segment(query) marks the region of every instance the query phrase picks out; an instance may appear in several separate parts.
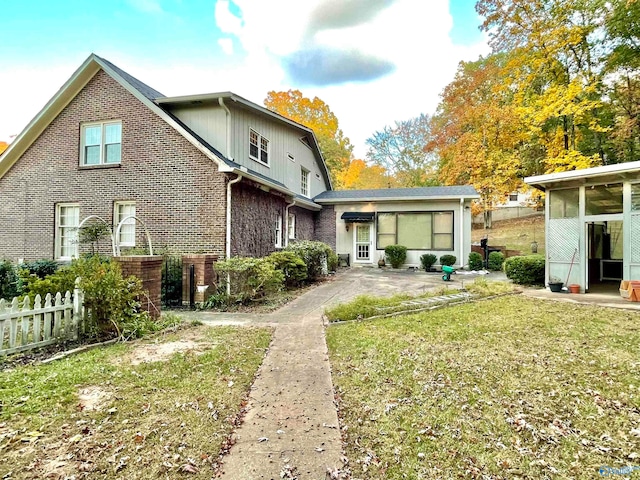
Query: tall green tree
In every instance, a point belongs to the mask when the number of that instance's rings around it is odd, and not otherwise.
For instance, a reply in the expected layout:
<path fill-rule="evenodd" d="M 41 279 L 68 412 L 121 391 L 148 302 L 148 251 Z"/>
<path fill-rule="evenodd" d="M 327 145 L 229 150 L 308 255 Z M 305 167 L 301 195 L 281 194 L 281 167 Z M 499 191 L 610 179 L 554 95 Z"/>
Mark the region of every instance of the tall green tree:
<path fill-rule="evenodd" d="M 335 188 L 341 188 L 340 176 L 348 167 L 352 156 L 353 146 L 340 128 L 337 117 L 326 103 L 317 97 L 312 99 L 305 97 L 300 90 L 290 90 L 286 91 L 269 91 L 263 104 L 269 109 L 294 121 L 311 128 L 315 134 Z"/>
<path fill-rule="evenodd" d="M 431 141 L 431 132 L 430 117 L 424 113 L 419 116 L 405 121 L 397 121 L 393 127 L 387 126 L 382 130 L 374 133 L 366 142 L 368 149 L 366 156 L 369 161 L 384 168 L 390 174 L 394 176 L 398 185 L 402 187 L 415 187 L 437 184 L 437 160 L 433 153 L 426 149 L 427 144 Z"/>

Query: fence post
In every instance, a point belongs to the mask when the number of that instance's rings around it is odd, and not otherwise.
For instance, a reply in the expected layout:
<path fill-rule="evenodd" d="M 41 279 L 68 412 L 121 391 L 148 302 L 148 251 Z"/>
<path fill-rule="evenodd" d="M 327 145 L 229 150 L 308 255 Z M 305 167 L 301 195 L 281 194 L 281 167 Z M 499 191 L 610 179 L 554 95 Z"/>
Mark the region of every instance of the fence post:
<path fill-rule="evenodd" d="M 84 311 L 83 304 L 83 293 L 79 286 L 80 280 L 79 276 L 75 281 L 75 285 L 73 297 L 73 306 L 74 340 L 78 339 L 78 332 L 81 328 L 82 333 L 85 333 Z"/>
<path fill-rule="evenodd" d="M 31 309 L 30 300 L 29 296 L 25 296 L 22 304 L 20 322 L 21 320 L 21 345 L 28 345 L 29 322 L 29 318 L 28 313 Z"/>

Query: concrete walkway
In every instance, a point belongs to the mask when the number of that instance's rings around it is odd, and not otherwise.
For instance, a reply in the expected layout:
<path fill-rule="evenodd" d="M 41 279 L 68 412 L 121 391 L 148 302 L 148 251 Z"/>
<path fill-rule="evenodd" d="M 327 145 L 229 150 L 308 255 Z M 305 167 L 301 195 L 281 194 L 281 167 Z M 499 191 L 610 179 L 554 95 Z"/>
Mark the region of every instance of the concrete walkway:
<path fill-rule="evenodd" d="M 320 480 L 328 478 L 327 471 L 337 472 L 342 466 L 342 447 L 322 315 L 326 306 L 345 302 L 360 294 L 388 296 L 397 293 L 418 294 L 446 286 L 459 288 L 478 277 L 473 275 L 452 275 L 452 282 L 443 282 L 440 274 L 428 274 L 423 272 L 354 268 L 342 272 L 332 279 L 306 293 L 279 310 L 269 314 L 242 314 L 202 312 L 189 312 L 182 315 L 212 325 L 270 325 L 275 327 L 273 340 L 251 389 L 247 412 L 243 423 L 235 434 L 235 444 L 224 460 L 222 479 L 246 480 L 290 478 Z M 585 295 L 554 294 L 545 290 L 525 289 L 525 294 L 539 298 L 600 304 L 611 303 L 619 307 L 636 307 L 617 298 Z M 488 280 L 505 280 L 504 275 L 499 272 L 484 276 Z"/>
<path fill-rule="evenodd" d="M 342 446 L 322 317 L 325 306 L 345 302 L 359 294 L 388 295 L 401 292 L 415 294 L 445 286 L 439 275 L 408 271 L 387 271 L 360 268 L 344 271 L 334 278 L 311 290 L 276 312 L 262 315 L 201 312 L 189 312 L 186 317 L 200 320 L 206 324 L 266 324 L 275 326 L 274 338 L 250 392 L 248 408 L 244 421 L 235 434 L 235 444 L 224 460 L 222 479 L 244 480 L 293 478 L 318 480 L 325 479 L 328 470 L 334 472 L 342 468 Z M 448 286 L 460 286 L 455 281 Z"/>

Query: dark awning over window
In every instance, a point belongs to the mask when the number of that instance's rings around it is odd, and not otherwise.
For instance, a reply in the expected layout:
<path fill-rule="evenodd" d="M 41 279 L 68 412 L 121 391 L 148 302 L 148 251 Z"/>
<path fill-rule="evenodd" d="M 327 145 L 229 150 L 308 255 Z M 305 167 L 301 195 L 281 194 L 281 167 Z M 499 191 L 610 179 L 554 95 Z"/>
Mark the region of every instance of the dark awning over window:
<path fill-rule="evenodd" d="M 356 223 L 360 223 L 373 222 L 375 214 L 372 212 L 344 212 L 341 217 L 346 222 Z"/>

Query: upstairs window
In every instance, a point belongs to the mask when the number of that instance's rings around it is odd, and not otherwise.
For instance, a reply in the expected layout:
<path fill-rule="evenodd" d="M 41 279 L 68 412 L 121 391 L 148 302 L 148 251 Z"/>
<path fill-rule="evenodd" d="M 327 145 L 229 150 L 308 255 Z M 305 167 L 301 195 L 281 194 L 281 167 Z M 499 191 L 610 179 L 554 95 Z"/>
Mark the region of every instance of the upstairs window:
<path fill-rule="evenodd" d="M 127 219 L 121 227 L 119 235 L 119 245 L 122 247 L 135 247 L 135 228 L 136 222 L 134 218 L 127 218 L 128 217 L 135 216 L 136 211 L 135 206 L 135 202 L 116 202 L 114 205 L 114 224 L 116 229 L 122 220 Z"/>
<path fill-rule="evenodd" d="M 264 137 L 254 130 L 250 129 L 250 149 L 249 154 L 250 158 L 266 165 L 269 165 L 269 153 L 268 155 L 269 147 L 269 141 Z"/>
<path fill-rule="evenodd" d="M 309 197 L 309 177 L 310 172 L 307 170 L 303 168 L 301 168 L 301 180 L 300 193 L 304 196 Z"/>
<path fill-rule="evenodd" d="M 119 164 L 121 163 L 121 145 L 122 127 L 121 122 L 104 122 L 83 125 L 81 131 L 81 155 L 80 164 L 83 166 L 89 166 Z"/>

